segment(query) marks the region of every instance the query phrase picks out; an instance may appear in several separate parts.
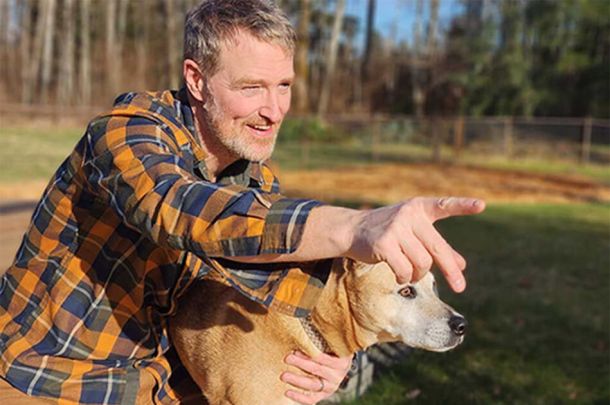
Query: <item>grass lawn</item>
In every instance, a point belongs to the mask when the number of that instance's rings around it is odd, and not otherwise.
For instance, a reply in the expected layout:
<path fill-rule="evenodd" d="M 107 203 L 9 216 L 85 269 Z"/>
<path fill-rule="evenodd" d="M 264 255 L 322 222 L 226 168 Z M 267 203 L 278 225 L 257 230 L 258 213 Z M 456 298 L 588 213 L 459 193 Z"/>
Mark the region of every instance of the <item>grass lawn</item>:
<path fill-rule="evenodd" d="M 441 354 L 416 351 L 403 363 L 393 367 L 381 376 L 364 398 L 357 400 L 353 404 L 443 403 L 448 404 L 551 404 L 571 402 L 608 404 L 610 400 L 610 208 L 602 205 L 505 205 L 489 207 L 485 214 L 478 217 L 452 219 L 438 224 L 446 236 L 468 260 L 468 289 L 461 295 L 452 294 L 441 282 L 441 297 L 466 316 L 469 322 L 469 329 L 464 344 L 453 351 Z"/>
<path fill-rule="evenodd" d="M 59 165 L 67 156 L 75 145 L 85 129 L 70 128 L 70 129 L 51 127 L 47 128 L 25 127 L 0 127 L 0 182 L 11 183 L 20 182 L 24 180 L 48 180 Z"/>
<path fill-rule="evenodd" d="M 47 180 L 71 150 L 85 130 L 85 126 L 68 128 L 27 126 L 18 127 L 0 126 L 0 182 L 19 182 L 25 180 Z M 312 144 L 305 146 L 299 143 L 285 143 L 279 142 L 274 153 L 274 159 L 283 170 L 338 167 L 345 165 L 380 163 L 425 162 L 430 160 L 431 152 L 428 147 L 410 144 L 379 144 L 373 154 L 370 145 L 357 143 L 345 144 Z M 518 170 L 559 175 L 564 174 L 576 174 L 610 185 L 610 170 L 607 165 L 600 164 L 578 165 L 571 161 L 527 158 L 528 159 L 506 159 L 499 156 L 484 156 L 466 151 L 458 162 L 478 166 L 504 170 Z M 442 152 L 443 158 L 449 160 L 453 158 L 450 148 L 444 148 Z"/>

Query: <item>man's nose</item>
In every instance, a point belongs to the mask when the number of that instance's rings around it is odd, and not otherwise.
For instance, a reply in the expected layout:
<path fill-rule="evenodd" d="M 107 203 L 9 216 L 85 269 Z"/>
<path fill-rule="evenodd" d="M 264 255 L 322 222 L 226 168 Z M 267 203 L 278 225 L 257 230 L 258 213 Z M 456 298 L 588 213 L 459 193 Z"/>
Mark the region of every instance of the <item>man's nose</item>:
<path fill-rule="evenodd" d="M 265 100 L 265 102 L 260 111 L 261 116 L 266 118 L 273 123 L 279 122 L 283 117 L 285 113 L 282 108 L 279 95 L 274 92 L 269 92 Z"/>

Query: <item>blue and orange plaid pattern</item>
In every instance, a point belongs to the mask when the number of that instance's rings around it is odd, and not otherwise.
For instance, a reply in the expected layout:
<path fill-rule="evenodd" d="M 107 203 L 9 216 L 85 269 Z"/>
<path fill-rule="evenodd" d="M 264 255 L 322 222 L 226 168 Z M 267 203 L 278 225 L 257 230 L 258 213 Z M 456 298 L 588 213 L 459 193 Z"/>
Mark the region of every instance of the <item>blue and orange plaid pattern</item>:
<path fill-rule="evenodd" d="M 37 206 L 13 264 L 0 280 L 0 376 L 26 394 L 59 399 L 59 404 L 120 404 L 142 367 L 154 374 L 158 387 L 156 399 L 159 403 L 175 403 L 182 398 L 180 385 L 192 384 L 171 347 L 168 334 L 168 320 L 176 310 L 178 299 L 193 282 L 214 270 L 242 293 L 266 306 L 297 316 L 306 316 L 324 285 L 330 268 L 329 260 L 306 264 L 244 265 L 231 261 L 231 257 L 293 252 L 299 243 L 308 214 L 319 202 L 286 198 L 279 193 L 279 183 L 269 168 L 262 163 L 236 161 L 213 182 L 208 181 L 204 161 L 205 155 L 196 138 L 193 119 L 184 88 L 179 92 L 129 93 L 118 98 L 112 111 L 93 120 L 73 151 L 55 173 Z"/>

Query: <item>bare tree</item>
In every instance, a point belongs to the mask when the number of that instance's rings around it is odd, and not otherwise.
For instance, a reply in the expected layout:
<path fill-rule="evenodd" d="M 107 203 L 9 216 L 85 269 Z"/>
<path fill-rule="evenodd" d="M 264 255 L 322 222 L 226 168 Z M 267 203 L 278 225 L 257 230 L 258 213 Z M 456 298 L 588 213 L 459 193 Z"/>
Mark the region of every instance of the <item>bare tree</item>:
<path fill-rule="evenodd" d="M 42 60 L 41 94 L 41 98 L 44 103 L 48 103 L 49 99 L 50 86 L 53 72 L 53 62 L 55 38 L 55 20 L 56 0 L 46 0 L 48 4 L 48 10 L 44 24 L 44 42 Z"/>
<path fill-rule="evenodd" d="M 2 58 L 4 62 L 0 64 L 0 77 L 7 77 L 8 73 L 9 57 L 9 15 L 10 11 L 9 7 L 10 5 L 8 1 L 2 1 L 0 4 L 0 58 Z"/>
<path fill-rule="evenodd" d="M 117 55 L 116 32 L 115 23 L 117 4 L 116 0 L 107 0 L 106 3 L 106 71 L 107 77 L 108 89 L 114 96 L 118 90 L 119 68 L 117 64 Z"/>
<path fill-rule="evenodd" d="M 368 92 L 368 88 L 367 83 L 370 78 L 371 58 L 373 47 L 374 23 L 376 4 L 376 0 L 368 0 L 366 23 L 366 28 L 365 47 L 360 70 L 360 77 L 361 85 L 359 90 L 362 94 L 363 98 L 368 99 L 364 102 L 370 102 Z"/>
<path fill-rule="evenodd" d="M 412 83 L 412 96 L 415 116 L 420 119 L 424 114 L 424 97 L 422 63 L 422 31 L 423 9 L 423 0 L 417 0 L 416 5 L 416 15 L 413 28 L 413 38 L 412 57 L 410 62 Z"/>
<path fill-rule="evenodd" d="M 90 37 L 90 10 L 91 0 L 79 0 L 80 12 L 80 35 L 81 39 L 80 46 L 80 65 L 79 86 L 80 92 L 79 96 L 81 102 L 87 105 L 91 103 L 91 66 Z"/>
<path fill-rule="evenodd" d="M 23 86 L 22 100 L 26 103 L 32 103 L 34 91 L 36 88 L 38 82 L 41 66 L 43 44 L 45 23 L 49 12 L 49 4 L 46 0 L 39 3 L 39 10 L 35 28 L 33 46 L 31 53 L 31 61 L 28 67 L 23 69 L 27 71 L 27 76 L 23 82 Z"/>
<path fill-rule="evenodd" d="M 31 95 L 31 85 L 29 82 L 32 69 L 31 68 L 31 29 L 32 17 L 30 9 L 30 0 L 23 0 L 22 3 L 21 26 L 20 35 L 20 56 L 21 78 L 21 102 L 29 102 Z"/>
<path fill-rule="evenodd" d="M 116 46 L 115 53 L 116 51 L 115 61 L 116 69 L 118 73 L 116 78 L 117 84 L 117 91 L 119 91 L 122 83 L 121 76 L 123 72 L 124 48 L 126 33 L 129 0 L 119 0 L 118 9 L 117 24 L 115 25 L 116 33 Z M 113 94 L 114 97 L 116 94 Z"/>
<path fill-rule="evenodd" d="M 136 66 L 138 79 L 137 86 L 141 89 L 147 88 L 147 79 L 149 54 L 150 28 L 151 20 L 153 15 L 151 7 L 151 2 L 147 1 L 139 3 L 141 18 L 135 19 L 137 25 L 136 48 L 136 54 L 138 62 L 137 67 Z"/>
<path fill-rule="evenodd" d="M 176 23 L 176 14 L 173 0 L 165 0 L 165 5 L 167 16 L 166 15 L 167 27 L 167 66 L 168 80 L 170 88 L 177 88 L 179 84 L 179 66 L 178 43 L 177 39 L 178 37 Z"/>
<path fill-rule="evenodd" d="M 75 54 L 75 23 L 76 21 L 74 11 L 74 0 L 64 0 L 62 22 L 63 30 L 61 63 L 59 77 L 58 101 L 64 105 L 71 102 L 74 90 L 74 76 Z"/>
<path fill-rule="evenodd" d="M 318 116 L 321 116 L 325 114 L 328 108 L 330 93 L 332 85 L 332 81 L 336 64 L 339 41 L 342 28 L 345 6 L 345 0 L 337 0 L 334 21 L 329 45 L 327 49 L 326 60 L 326 66 L 317 112 Z"/>
<path fill-rule="evenodd" d="M 295 105 L 297 111 L 301 113 L 307 112 L 309 108 L 308 85 L 308 64 L 309 42 L 310 12 L 310 0 L 299 0 L 299 11 L 300 9 L 297 31 L 298 40 L 295 58 L 295 73 L 296 79 L 294 88 L 296 104 Z"/>

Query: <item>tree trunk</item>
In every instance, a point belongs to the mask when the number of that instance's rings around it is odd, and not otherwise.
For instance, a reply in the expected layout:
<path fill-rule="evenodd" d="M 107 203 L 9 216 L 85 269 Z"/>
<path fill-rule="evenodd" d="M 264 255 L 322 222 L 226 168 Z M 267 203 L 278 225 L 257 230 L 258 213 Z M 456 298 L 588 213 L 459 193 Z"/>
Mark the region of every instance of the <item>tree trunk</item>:
<path fill-rule="evenodd" d="M 6 85 L 8 88 L 8 82 L 11 80 L 8 76 L 8 65 L 15 63 L 9 59 L 9 37 L 8 33 L 9 27 L 9 14 L 10 12 L 9 3 L 7 0 L 0 2 L 0 57 L 4 62 L 0 64 L 0 79 L 6 83 L 0 83 L 0 85 Z M 3 91 L 7 91 L 5 87 Z"/>
<path fill-rule="evenodd" d="M 366 21 L 366 29 L 365 48 L 362 63 L 361 71 L 363 82 L 368 81 L 370 72 L 369 73 L 370 66 L 372 49 L 372 45 L 374 30 L 374 23 L 376 4 L 376 0 L 368 0 L 367 14 Z"/>
<path fill-rule="evenodd" d="M 424 92 L 422 80 L 422 64 L 423 64 L 421 40 L 422 32 L 423 6 L 423 0 L 417 0 L 416 7 L 416 15 L 413 30 L 413 44 L 411 64 L 412 88 L 412 98 L 415 116 L 420 122 L 424 114 Z"/>
<path fill-rule="evenodd" d="M 80 35 L 81 39 L 80 60 L 80 81 L 79 85 L 80 91 L 80 102 L 88 106 L 91 102 L 92 87 L 91 84 L 91 71 L 90 32 L 90 10 L 91 0 L 79 0 L 80 12 Z"/>
<path fill-rule="evenodd" d="M 116 0 L 106 0 L 106 61 L 107 87 L 108 90 L 114 97 L 118 91 L 118 74 L 117 55 L 116 32 L 115 26 L 116 10 L 117 5 Z"/>
<path fill-rule="evenodd" d="M 75 27 L 74 0 L 64 0 L 62 24 L 64 30 L 62 43 L 63 43 L 58 93 L 59 103 L 62 105 L 70 104 L 74 96 L 74 71 L 75 49 Z"/>
<path fill-rule="evenodd" d="M 165 0 L 167 28 L 167 64 L 168 84 L 173 90 L 179 86 L 179 60 L 177 40 L 178 37 L 176 23 L 176 16 L 174 4 L 174 0 Z"/>
<path fill-rule="evenodd" d="M 300 0 L 300 11 L 297 30 L 298 40 L 295 61 L 295 72 L 296 78 L 294 87 L 296 103 L 296 111 L 300 113 L 306 113 L 309 109 L 308 84 L 308 63 L 309 41 L 310 13 L 310 0 Z"/>
<path fill-rule="evenodd" d="M 371 74 L 370 74 L 373 43 L 374 27 L 374 23 L 376 4 L 376 0 L 368 0 L 366 23 L 366 28 L 365 47 L 360 70 L 360 85 L 359 87 L 360 97 L 366 106 L 371 104 L 370 96 L 371 90 L 371 85 L 369 82 L 371 78 Z"/>
<path fill-rule="evenodd" d="M 330 92 L 332 88 L 333 81 L 332 83 L 336 62 L 340 35 L 342 27 L 345 8 L 345 0 L 337 0 L 334 21 L 329 45 L 327 49 L 326 60 L 326 67 L 317 112 L 318 116 L 323 116 L 327 111 L 329 103 Z"/>
<path fill-rule="evenodd" d="M 56 0 L 47 0 L 48 4 L 48 10 L 44 24 L 44 44 L 42 60 L 42 67 L 41 98 L 43 103 L 48 103 L 49 101 L 50 86 L 52 77 L 54 57 L 55 18 Z"/>
<path fill-rule="evenodd" d="M 30 0 L 22 0 L 22 6 L 20 44 L 21 91 L 21 102 L 23 103 L 30 102 L 31 94 L 31 86 L 30 82 L 33 81 L 30 77 L 32 71 L 31 67 L 32 61 L 31 38 L 31 30 L 32 16 L 30 8 Z"/>
<path fill-rule="evenodd" d="M 124 45 L 125 41 L 129 0 L 119 0 L 118 7 L 117 23 L 115 24 L 116 34 L 115 62 L 116 80 L 116 91 L 122 91 L 121 86 L 122 88 L 123 67 Z M 114 97 L 117 94 L 113 94 Z"/>
<path fill-rule="evenodd" d="M 140 10 L 142 17 L 137 19 L 136 18 L 137 29 L 136 52 L 138 63 L 136 68 L 138 81 L 137 84 L 138 88 L 143 90 L 147 88 L 148 64 L 148 59 L 150 35 L 150 26 L 153 15 L 151 3 L 147 1 L 140 3 Z"/>

